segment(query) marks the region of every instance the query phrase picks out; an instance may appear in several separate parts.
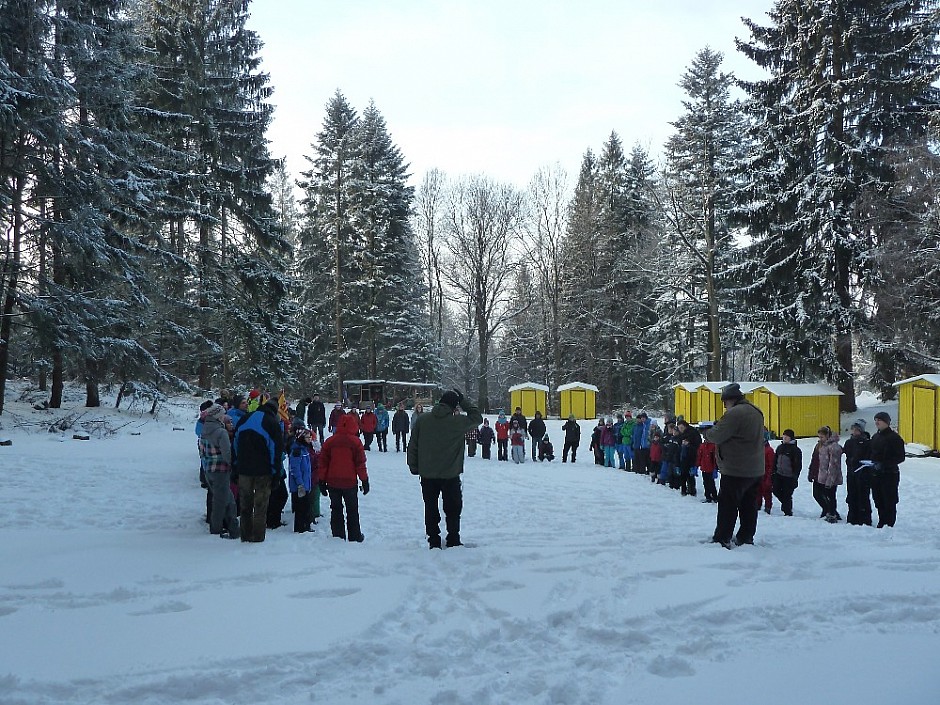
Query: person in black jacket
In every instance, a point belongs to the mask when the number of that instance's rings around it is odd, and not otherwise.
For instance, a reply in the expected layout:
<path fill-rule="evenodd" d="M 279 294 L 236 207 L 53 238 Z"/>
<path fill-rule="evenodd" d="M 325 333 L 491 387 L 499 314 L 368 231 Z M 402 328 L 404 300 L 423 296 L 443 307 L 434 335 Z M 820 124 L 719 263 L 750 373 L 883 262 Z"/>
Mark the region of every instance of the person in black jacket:
<path fill-rule="evenodd" d="M 879 412 L 874 416 L 877 431 L 870 441 L 870 457 L 872 464 L 872 494 L 878 513 L 878 528 L 895 526 L 897 506 L 899 499 L 899 464 L 905 461 L 905 440 L 890 427 L 891 419 L 887 413 Z"/>
<path fill-rule="evenodd" d="M 279 419 L 277 399 L 270 399 L 241 422 L 235 434 L 235 452 L 239 482 L 239 494 L 241 541 L 246 542 L 263 542 L 265 537 L 268 503 L 272 487 L 272 479 L 281 475 L 283 465 L 284 443 L 283 432 Z"/>
<path fill-rule="evenodd" d="M 409 416 L 404 407 L 404 403 L 399 403 L 392 420 L 392 431 L 395 437 L 396 451 L 407 450 L 407 436 L 410 430 L 410 421 Z"/>
<path fill-rule="evenodd" d="M 576 462 L 576 454 L 579 446 L 581 434 L 581 430 L 574 414 L 570 414 L 566 423 L 561 427 L 565 434 L 562 457 L 562 462 L 566 464 L 569 451 L 571 452 L 571 463 Z"/>
<path fill-rule="evenodd" d="M 546 427 L 541 412 L 537 410 L 532 421 L 528 424 L 528 431 L 531 441 L 532 461 L 538 460 L 537 456 L 539 448 L 539 445 L 546 433 Z"/>
<path fill-rule="evenodd" d="M 794 431 L 790 429 L 785 429 L 782 435 L 782 440 L 775 451 L 774 469 L 772 477 L 772 491 L 781 503 L 781 508 L 785 516 L 793 516 L 793 494 L 798 484 L 798 480 L 802 467 L 802 452 L 797 444 Z"/>
<path fill-rule="evenodd" d="M 844 443 L 843 450 L 846 461 L 846 499 L 848 507 L 847 518 L 847 523 L 855 525 L 872 525 L 871 486 L 871 468 L 868 464 L 862 465 L 862 461 L 870 460 L 870 434 L 865 431 L 866 423 L 864 419 L 858 419 L 851 425 L 851 434 L 848 440 Z"/>
<path fill-rule="evenodd" d="M 680 475 L 679 464 L 681 456 L 680 433 L 676 425 L 670 422 L 666 426 L 666 430 L 662 438 L 663 460 L 662 469 L 660 475 L 660 484 L 667 484 L 672 489 L 680 489 Z"/>
<path fill-rule="evenodd" d="M 478 430 L 478 439 L 481 449 L 481 458 L 489 460 L 491 457 L 491 446 L 495 439 L 495 432 L 489 424 L 489 420 L 484 417 L 483 424 Z"/>
<path fill-rule="evenodd" d="M 316 431 L 318 435 L 321 445 L 324 440 L 324 430 L 326 423 L 325 407 L 318 394 L 314 394 L 312 399 L 308 404 L 306 410 L 306 418 L 308 427 Z"/>
<path fill-rule="evenodd" d="M 514 413 L 510 419 L 510 427 L 513 421 L 517 421 L 522 432 L 526 435 L 528 434 L 528 423 L 527 418 L 523 415 L 521 407 L 517 406 Z"/>
<path fill-rule="evenodd" d="M 699 446 L 701 445 L 702 439 L 700 432 L 684 419 L 678 422 L 680 449 L 680 460 L 679 464 L 680 474 L 680 485 L 682 495 L 696 496 L 697 492 L 695 476 L 692 471 L 696 464 Z"/>

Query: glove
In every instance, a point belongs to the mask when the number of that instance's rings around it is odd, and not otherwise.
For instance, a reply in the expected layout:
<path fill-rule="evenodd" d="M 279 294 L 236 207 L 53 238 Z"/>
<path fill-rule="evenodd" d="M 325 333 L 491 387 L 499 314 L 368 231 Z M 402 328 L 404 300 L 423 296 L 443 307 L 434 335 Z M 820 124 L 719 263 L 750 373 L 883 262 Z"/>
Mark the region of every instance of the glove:
<path fill-rule="evenodd" d="M 307 492 L 303 486 L 299 486 L 297 490 L 297 496 L 301 498 L 305 497 L 307 493 Z"/>
<path fill-rule="evenodd" d="M 321 481 L 318 485 L 320 493 L 323 497 L 327 497 L 328 495 L 328 487 L 326 483 Z"/>
<path fill-rule="evenodd" d="M 368 479 L 362 481 L 362 491 L 363 495 L 367 495 L 369 493 L 370 489 L 370 484 Z"/>
<path fill-rule="evenodd" d="M 456 387 L 452 389 L 454 391 L 458 398 L 458 405 L 462 407 L 463 407 L 464 397 L 463 393 L 457 388 Z"/>

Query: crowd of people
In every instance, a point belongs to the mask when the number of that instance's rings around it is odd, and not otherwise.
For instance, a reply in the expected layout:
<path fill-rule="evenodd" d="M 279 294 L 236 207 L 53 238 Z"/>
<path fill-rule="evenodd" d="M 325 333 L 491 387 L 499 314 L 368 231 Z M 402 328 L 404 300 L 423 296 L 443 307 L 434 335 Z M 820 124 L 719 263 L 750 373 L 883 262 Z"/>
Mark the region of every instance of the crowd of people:
<path fill-rule="evenodd" d="M 392 416 L 381 402 L 347 410 L 337 402 L 328 416 L 319 395 L 304 398 L 291 410 L 282 393 L 276 398 L 258 389 L 245 396 L 227 394 L 202 404 L 196 428 L 200 458 L 200 478 L 206 490 L 206 521 L 212 534 L 249 542 L 263 542 L 266 530 L 287 526 L 281 517 L 289 498 L 295 533 L 308 532 L 321 516 L 321 496 L 330 500 L 332 536 L 362 542 L 357 493 L 369 494 L 366 451 L 388 452 L 388 430 L 395 436 L 395 452 L 406 452 L 409 469 L 421 477 L 427 535 L 431 549 L 441 547 L 438 499 L 442 499 L 447 522 L 446 546 L 460 545 L 461 483 L 464 455 L 489 460 L 494 441 L 498 460 L 552 462 L 556 455 L 540 410 L 529 421 L 518 406 L 509 419 L 501 411 L 493 427 L 459 391 L 448 392 L 427 414 L 419 403 L 410 414 L 400 402 Z M 784 515 L 793 516 L 793 497 L 803 470 L 803 458 L 794 431 L 787 429 L 774 450 L 760 410 L 745 399 L 738 385 L 730 384 L 721 393 L 727 411 L 718 423 L 694 426 L 681 417 L 665 419 L 662 429 L 646 412 L 626 412 L 599 419 L 589 441 L 595 464 L 648 476 L 650 481 L 693 497 L 698 495 L 697 477 L 702 476 L 702 502 L 719 504 L 713 540 L 725 546 L 753 543 L 760 508 L 770 515 L 775 496 Z M 824 520 L 835 523 L 842 520 L 837 501 L 838 486 L 846 484 L 847 523 L 872 526 L 872 499 L 878 512 L 878 528 L 895 525 L 900 465 L 904 460 L 904 441 L 891 427 L 887 412 L 875 414 L 876 433 L 871 437 L 862 418 L 852 424 L 850 437 L 842 445 L 837 431 L 822 426 L 806 474 Z M 581 427 L 573 414 L 563 423 L 562 463 L 575 462 L 581 438 Z"/>

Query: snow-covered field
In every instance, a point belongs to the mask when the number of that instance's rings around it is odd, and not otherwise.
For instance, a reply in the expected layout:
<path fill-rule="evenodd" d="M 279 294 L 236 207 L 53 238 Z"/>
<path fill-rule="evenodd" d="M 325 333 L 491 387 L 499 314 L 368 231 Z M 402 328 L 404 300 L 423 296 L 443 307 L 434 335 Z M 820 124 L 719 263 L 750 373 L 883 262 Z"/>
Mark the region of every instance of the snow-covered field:
<path fill-rule="evenodd" d="M 360 500 L 365 544 L 333 540 L 322 521 L 314 534 L 296 535 L 284 526 L 259 545 L 220 540 L 207 534 L 192 426 L 197 399 L 154 420 L 138 412 L 94 412 L 123 427 L 114 435 L 85 442 L 36 429 L 56 416 L 9 400 L 0 434 L 14 440 L 0 454 L 0 703 L 188 703 L 473 704 L 556 703 L 594 705 L 634 703 L 931 704 L 940 702 L 940 459 L 909 459 L 903 466 L 898 526 L 891 531 L 822 522 L 805 479 L 797 491 L 794 518 L 760 515 L 756 545 L 727 550 L 701 542 L 712 534 L 715 509 L 634 475 L 593 466 L 587 447 L 591 424 L 586 421 L 577 465 L 467 460 L 463 536 L 469 547 L 430 552 L 425 546 L 420 491 L 401 454 L 368 454 L 372 492 Z M 557 450 L 561 448 L 560 422 L 548 422 Z M 800 443 L 808 460 L 813 439 Z"/>

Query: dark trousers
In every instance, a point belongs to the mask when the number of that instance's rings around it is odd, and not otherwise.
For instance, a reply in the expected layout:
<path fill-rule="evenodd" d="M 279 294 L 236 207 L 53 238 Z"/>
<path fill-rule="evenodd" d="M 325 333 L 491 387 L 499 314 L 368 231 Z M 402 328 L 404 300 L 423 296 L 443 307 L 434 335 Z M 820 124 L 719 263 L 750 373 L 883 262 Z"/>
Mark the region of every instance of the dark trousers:
<path fill-rule="evenodd" d="M 793 510 L 793 494 L 798 484 L 797 478 L 791 477 L 785 477 L 774 473 L 772 480 L 772 492 L 780 502 L 783 513 L 788 516 L 792 516 Z"/>
<path fill-rule="evenodd" d="M 602 446 L 597 446 L 593 448 L 594 457 L 594 461 L 596 465 L 603 466 L 605 465 L 605 455 Z"/>
<path fill-rule="evenodd" d="M 441 516 L 438 504 L 438 498 L 442 496 L 447 534 L 446 539 L 447 545 L 453 545 L 460 542 L 460 518 L 462 510 L 462 490 L 460 477 L 447 479 L 427 478 L 421 478 L 422 494 L 425 506 L 425 516 L 426 532 L 429 544 L 433 547 L 439 547 L 441 543 L 441 531 L 440 526 Z"/>
<path fill-rule="evenodd" d="M 497 439 L 498 460 L 503 461 L 508 461 L 508 439 Z"/>
<path fill-rule="evenodd" d="M 381 452 L 387 452 L 387 437 L 388 431 L 386 430 L 384 431 L 378 431 L 376 435 L 378 446 L 378 450 Z"/>
<path fill-rule="evenodd" d="M 740 517 L 740 524 L 737 534 L 738 542 L 752 542 L 756 532 L 758 513 L 757 501 L 763 477 L 741 477 L 722 475 L 718 497 L 717 522 L 713 539 L 723 543 L 729 543 L 733 535 L 736 522 Z"/>
<path fill-rule="evenodd" d="M 331 516 L 330 521 L 332 536 L 358 542 L 362 538 L 358 504 L 358 487 L 343 489 L 330 487 L 328 491 L 330 499 Z M 345 520 L 344 517 L 344 504 L 345 506 Z"/>
<path fill-rule="evenodd" d="M 322 445 L 324 439 L 324 430 L 325 424 L 316 424 L 311 427 L 318 435 L 319 439 Z"/>
<path fill-rule="evenodd" d="M 563 446 L 563 454 L 562 456 L 563 462 L 567 462 L 568 455 L 570 450 L 572 463 L 576 462 L 576 455 L 579 443 L 575 442 L 571 442 L 566 440 Z"/>
<path fill-rule="evenodd" d="M 401 450 L 407 450 L 407 432 L 403 431 L 396 431 L 395 434 L 396 452 L 399 452 Z"/>
<path fill-rule="evenodd" d="M 642 474 L 647 474 L 652 472 L 650 468 L 650 456 L 648 448 L 634 448 L 634 459 L 633 468 L 635 472 Z"/>
<path fill-rule="evenodd" d="M 279 528 L 282 524 L 282 512 L 286 505 L 289 495 L 285 480 L 280 477 L 273 477 L 271 483 L 271 488 L 266 516 L 266 522 L 267 528 L 272 529 Z"/>
<path fill-rule="evenodd" d="M 474 457 L 476 453 L 477 442 L 473 440 L 467 440 L 466 443 L 467 447 L 468 457 Z"/>
<path fill-rule="evenodd" d="M 241 540 L 249 542 L 264 542 L 265 536 L 267 515 L 272 479 L 271 475 L 261 476 L 253 476 L 239 475 L 239 495 L 240 517 Z"/>
<path fill-rule="evenodd" d="M 878 513 L 878 529 L 887 526 L 891 527 L 895 526 L 897 506 L 899 499 L 899 481 L 900 477 L 898 472 L 891 472 L 887 473 L 875 473 L 872 477 L 872 494 Z"/>
<path fill-rule="evenodd" d="M 706 500 L 717 501 L 718 497 L 718 493 L 715 481 L 715 472 L 702 472 L 703 484 L 703 490 Z"/>
<path fill-rule="evenodd" d="M 363 444 L 365 450 L 371 450 L 371 446 L 374 436 L 374 432 L 363 432 L 364 439 Z"/>
<path fill-rule="evenodd" d="M 224 529 L 234 534 L 238 527 L 237 516 L 238 512 L 230 486 L 230 472 L 214 472 L 206 473 L 206 479 L 209 486 L 209 495 L 212 499 L 212 510 L 210 516 L 210 532 L 214 534 L 220 534 Z"/>
<path fill-rule="evenodd" d="M 481 444 L 480 449 L 481 447 L 481 457 L 488 460 L 491 459 L 491 446 L 490 442 L 485 444 Z"/>
<path fill-rule="evenodd" d="M 846 476 L 847 506 L 848 504 L 847 523 L 857 525 L 872 525 L 871 488 L 871 471 L 866 466 L 854 471 L 847 471 Z"/>
<path fill-rule="evenodd" d="M 310 531 L 311 513 L 310 503 L 311 499 L 311 493 L 307 492 L 302 498 L 294 491 L 291 495 L 291 504 L 294 515 L 293 529 L 295 533 L 301 533 Z"/>
<path fill-rule="evenodd" d="M 836 486 L 829 488 L 818 482 L 814 481 L 813 486 L 813 495 L 814 499 L 821 508 L 823 515 L 838 515 L 836 497 Z"/>
<path fill-rule="evenodd" d="M 692 467 L 681 467 L 680 472 L 680 487 L 683 495 L 689 495 L 693 497 L 697 495 L 697 489 L 695 477 L 692 473 Z"/>

